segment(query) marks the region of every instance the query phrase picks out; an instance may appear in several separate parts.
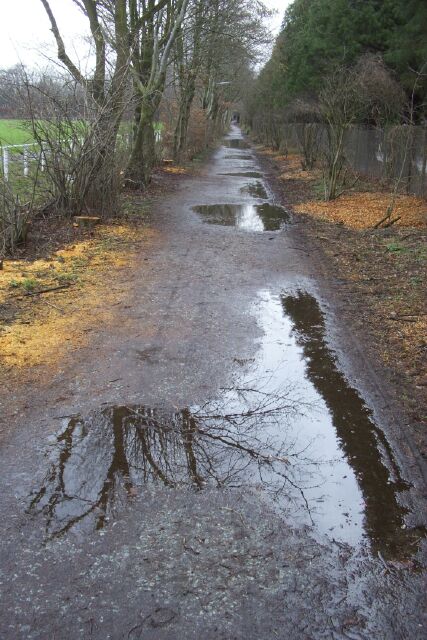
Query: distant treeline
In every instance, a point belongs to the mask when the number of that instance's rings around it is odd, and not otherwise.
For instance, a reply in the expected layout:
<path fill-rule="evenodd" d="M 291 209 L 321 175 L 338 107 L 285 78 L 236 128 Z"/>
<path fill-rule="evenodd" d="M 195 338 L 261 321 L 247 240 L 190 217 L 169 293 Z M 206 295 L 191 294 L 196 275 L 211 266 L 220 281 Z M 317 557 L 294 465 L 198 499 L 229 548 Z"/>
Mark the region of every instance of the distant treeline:
<path fill-rule="evenodd" d="M 418 122 L 426 116 L 427 78 L 427 0 L 295 0 L 286 13 L 271 57 L 261 72 L 246 107 L 251 112 L 268 109 L 277 110 L 289 105 L 295 99 L 315 100 L 324 85 L 325 78 L 334 74 L 337 68 L 352 68 L 362 56 L 369 54 L 381 59 L 394 80 L 398 82 L 406 94 L 407 102 L 412 101 Z"/>

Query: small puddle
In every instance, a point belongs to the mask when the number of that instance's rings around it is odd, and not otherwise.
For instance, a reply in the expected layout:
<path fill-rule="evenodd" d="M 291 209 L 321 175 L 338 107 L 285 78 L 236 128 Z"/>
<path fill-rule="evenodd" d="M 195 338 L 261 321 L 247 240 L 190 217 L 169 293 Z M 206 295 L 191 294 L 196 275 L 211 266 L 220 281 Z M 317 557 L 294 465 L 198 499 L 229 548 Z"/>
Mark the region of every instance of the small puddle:
<path fill-rule="evenodd" d="M 241 230 L 258 232 L 279 230 L 290 218 L 289 213 L 281 207 L 265 203 L 260 205 L 248 204 L 234 205 L 230 204 L 218 205 L 202 205 L 193 207 L 194 211 L 202 216 L 207 223 L 228 226 L 233 226 Z"/>
<path fill-rule="evenodd" d="M 237 138 L 233 139 L 228 139 L 224 140 L 224 144 L 227 148 L 236 149 L 248 149 L 250 146 L 246 141 L 241 138 Z"/>
<path fill-rule="evenodd" d="M 262 199 L 268 199 L 268 195 L 266 190 L 262 182 L 258 181 L 254 183 L 246 185 L 240 189 L 241 193 L 249 195 L 252 197 Z"/>
<path fill-rule="evenodd" d="M 251 161 L 254 159 L 252 155 L 249 153 L 245 153 L 247 154 L 242 154 L 226 155 L 225 158 L 226 160 L 230 159 L 237 160 L 244 160 Z"/>
<path fill-rule="evenodd" d="M 82 532 L 101 528 L 115 518 L 121 508 L 144 494 L 144 485 L 202 490 L 206 487 L 255 487 L 265 492 L 288 521 L 308 525 L 316 532 L 355 546 L 368 542 L 373 553 L 380 551 L 386 558 L 411 556 L 416 550 L 416 542 L 426 532 L 404 528 L 405 509 L 398 504 L 397 495 L 408 488 L 400 477 L 386 441 L 357 392 L 349 386 L 326 343 L 324 318 L 315 298 L 304 292 L 294 295 L 274 296 L 267 291 L 261 293 L 253 311 L 262 332 L 255 358 L 248 360 L 234 359 L 238 370 L 230 387 L 222 389 L 219 398 L 200 407 L 173 411 L 143 406 L 117 406 L 95 411 L 84 418 L 78 416 L 66 423 L 49 447 L 47 472 L 40 486 L 31 496 L 28 512 L 43 517 L 47 538 L 59 537 L 72 529 Z"/>
<path fill-rule="evenodd" d="M 251 171 L 244 171 L 240 172 L 220 173 L 218 175 L 232 176 L 237 177 L 258 178 L 262 178 L 263 176 L 264 175 L 259 172 Z"/>

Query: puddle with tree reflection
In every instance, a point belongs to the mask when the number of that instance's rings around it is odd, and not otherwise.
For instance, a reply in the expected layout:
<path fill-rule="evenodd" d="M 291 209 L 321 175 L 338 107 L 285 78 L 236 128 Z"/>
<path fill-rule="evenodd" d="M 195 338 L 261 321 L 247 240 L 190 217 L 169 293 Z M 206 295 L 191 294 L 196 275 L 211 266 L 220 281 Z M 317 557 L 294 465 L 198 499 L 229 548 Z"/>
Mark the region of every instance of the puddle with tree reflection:
<path fill-rule="evenodd" d="M 385 440 L 359 395 L 348 383 L 337 367 L 334 355 L 325 342 L 324 318 L 315 299 L 303 291 L 291 296 L 275 296 L 263 291 L 253 311 L 263 332 L 254 360 L 235 360 L 241 370 L 228 388 L 222 389 L 219 398 L 203 405 L 177 411 L 141 406 L 109 407 L 66 422 L 50 447 L 48 471 L 41 485 L 31 496 L 29 512 L 43 516 L 48 539 L 73 529 L 102 528 L 122 506 L 144 492 L 146 483 L 155 483 L 166 488 L 254 487 L 264 492 L 290 522 L 308 524 L 318 533 L 355 545 L 365 541 L 386 557 L 402 557 L 416 551 L 414 542 L 425 532 L 403 528 L 405 511 L 398 503 L 397 494 L 406 489 Z"/>
<path fill-rule="evenodd" d="M 240 190 L 241 193 L 249 195 L 252 197 L 267 200 L 268 196 L 266 189 L 261 181 L 257 181 L 252 184 L 250 183 L 242 187 Z"/>
<path fill-rule="evenodd" d="M 244 139 L 240 138 L 230 138 L 224 140 L 224 144 L 227 148 L 236 149 L 248 149 L 251 147 L 250 146 Z"/>
<path fill-rule="evenodd" d="M 243 160 L 253 161 L 254 159 L 253 155 L 248 151 L 248 152 L 240 154 L 234 154 L 226 155 L 225 158 L 226 160 L 230 159 Z"/>
<path fill-rule="evenodd" d="M 216 205 L 204 205 L 193 207 L 194 211 L 202 216 L 205 221 L 211 224 L 227 226 L 233 226 L 241 230 L 261 232 L 279 230 L 285 223 L 289 222 L 290 217 L 288 212 L 282 207 L 266 203 L 258 205 L 248 203 L 237 205 L 230 204 Z"/>

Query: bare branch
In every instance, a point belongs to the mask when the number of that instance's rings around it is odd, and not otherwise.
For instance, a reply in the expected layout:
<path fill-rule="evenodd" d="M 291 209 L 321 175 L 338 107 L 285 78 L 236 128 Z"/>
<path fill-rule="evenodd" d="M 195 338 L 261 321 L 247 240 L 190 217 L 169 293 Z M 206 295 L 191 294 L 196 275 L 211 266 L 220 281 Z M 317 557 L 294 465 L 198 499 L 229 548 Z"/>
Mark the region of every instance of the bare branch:
<path fill-rule="evenodd" d="M 64 42 L 59 30 L 56 20 L 49 4 L 48 0 L 40 0 L 44 7 L 49 19 L 51 26 L 51 30 L 55 38 L 57 46 L 59 59 L 66 67 L 74 78 L 85 87 L 87 88 L 88 84 L 86 79 L 68 55 L 66 51 Z"/>

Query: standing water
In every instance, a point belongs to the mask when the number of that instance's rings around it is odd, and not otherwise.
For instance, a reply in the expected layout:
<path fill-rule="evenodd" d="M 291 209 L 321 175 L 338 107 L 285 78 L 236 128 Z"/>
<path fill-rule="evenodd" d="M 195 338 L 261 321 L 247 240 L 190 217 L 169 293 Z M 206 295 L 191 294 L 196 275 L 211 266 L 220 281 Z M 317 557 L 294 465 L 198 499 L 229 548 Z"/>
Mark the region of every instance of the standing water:
<path fill-rule="evenodd" d="M 255 357 L 251 360 L 235 358 L 235 371 L 230 383 L 202 405 L 172 410 L 164 407 L 160 397 L 156 408 L 144 406 L 111 406 L 65 422 L 49 449 L 47 474 L 30 497 L 29 513 L 42 516 L 47 538 L 57 537 L 71 530 L 100 529 L 113 520 L 122 507 L 150 482 L 168 489 L 249 488 L 266 496 L 288 522 L 310 527 L 315 535 L 355 546 L 366 545 L 388 557 L 410 555 L 423 531 L 407 529 L 404 521 L 405 509 L 400 505 L 399 494 L 409 488 L 401 478 L 384 436 L 357 391 L 349 385 L 325 339 L 324 317 L 316 299 L 306 292 L 276 295 L 267 290 L 259 293 L 251 311 L 261 331 Z M 289 218 L 287 211 L 270 203 L 263 182 L 257 179 L 236 185 L 243 202 L 224 204 L 202 204 L 192 209 L 208 223 L 229 226 L 248 232 L 280 230 Z M 234 149 L 246 149 L 248 145 L 240 138 L 228 138 L 224 146 Z M 261 174 L 256 171 L 243 177 L 259 178 Z M 243 159 L 244 150 L 239 152 L 237 160 Z"/>
<path fill-rule="evenodd" d="M 413 532 L 404 529 L 404 509 L 398 505 L 397 494 L 406 487 L 400 478 L 391 476 L 378 449 L 381 436 L 360 396 L 346 381 L 325 341 L 324 319 L 316 300 L 307 293 L 276 296 L 264 290 L 253 309 L 262 332 L 255 359 L 235 361 L 239 369 L 232 382 L 217 398 L 203 405 L 177 411 L 141 406 L 113 407 L 94 412 L 85 418 L 76 417 L 64 425 L 49 452 L 49 467 L 41 486 L 32 493 L 29 513 L 43 514 L 47 537 L 55 537 L 73 529 L 101 528 L 114 518 L 121 504 L 129 500 L 145 483 L 157 483 L 167 488 L 244 487 L 259 488 L 288 521 L 310 526 L 316 534 L 354 545 L 366 543 L 388 556 L 403 555 Z"/>

